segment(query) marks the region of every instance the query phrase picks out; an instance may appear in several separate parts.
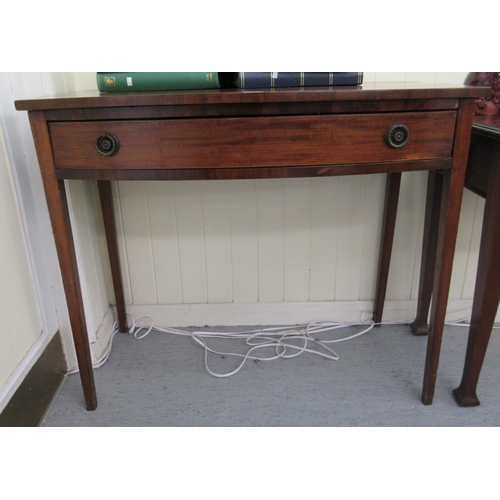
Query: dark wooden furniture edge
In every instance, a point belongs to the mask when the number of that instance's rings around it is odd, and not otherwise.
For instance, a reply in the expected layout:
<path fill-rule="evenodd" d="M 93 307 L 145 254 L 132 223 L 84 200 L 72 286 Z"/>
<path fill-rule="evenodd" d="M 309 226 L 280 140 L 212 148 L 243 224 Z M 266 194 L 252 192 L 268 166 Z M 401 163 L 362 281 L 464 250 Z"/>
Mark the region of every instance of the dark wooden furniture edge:
<path fill-rule="evenodd" d="M 500 158 L 500 116 L 476 116 L 473 123 L 468 163 L 465 180 L 465 186 L 479 196 L 486 199 L 485 205 L 472 312 L 466 356 L 461 383 L 453 392 L 457 404 L 463 407 L 473 407 L 481 404 L 476 392 L 479 378 L 500 299 L 498 280 L 500 273 L 500 259 L 498 258 L 500 246 L 500 175 L 498 175 L 498 162 Z M 416 319 L 412 327 L 416 334 L 428 334 L 427 318 L 432 291 L 432 272 L 420 285 Z M 439 203 L 430 209 L 432 216 L 425 224 L 425 231 L 435 236 L 437 232 L 436 225 L 440 210 Z M 424 249 L 422 258 L 434 264 L 436 257 L 430 245 L 424 242 Z M 438 198 L 442 188 L 438 183 L 434 188 Z M 440 181 L 439 174 L 436 179 Z"/>
<path fill-rule="evenodd" d="M 435 86 L 423 84 L 406 84 L 407 88 L 401 89 L 401 84 L 364 84 L 359 87 L 327 87 L 248 90 L 228 89 L 200 91 L 172 91 L 144 93 L 109 93 L 101 94 L 96 91 L 82 92 L 60 97 L 19 100 L 14 103 L 17 110 L 55 110 L 75 107 L 82 108 L 104 107 L 165 106 L 210 104 L 281 103 L 305 102 L 346 101 L 352 100 L 373 101 L 382 99 L 397 100 L 430 98 L 435 99 L 475 98 L 489 95 L 489 88 L 466 86 Z"/>
<path fill-rule="evenodd" d="M 374 304 L 373 320 L 376 326 L 381 325 L 387 288 L 391 257 L 394 238 L 399 197 L 402 174 L 401 172 L 392 172 L 387 175 L 386 186 L 381 243 L 378 268 L 376 292 Z"/>
<path fill-rule="evenodd" d="M 113 258 L 110 258 L 110 265 L 116 304 L 119 331 L 123 333 L 127 332 L 126 310 L 120 262 L 120 257 L 118 249 L 118 243 L 113 203 L 111 182 L 98 180 L 97 183 L 106 238 L 108 253 Z"/>
<path fill-rule="evenodd" d="M 31 111 L 29 115 L 33 136 L 49 211 L 68 309 L 80 374 L 86 402 L 87 410 L 94 410 L 97 406 L 97 401 L 92 363 L 86 322 L 85 318 L 78 270 L 64 182 L 56 176 L 48 128 L 43 111 Z"/>
<path fill-rule="evenodd" d="M 428 316 L 431 302 L 433 282 L 434 278 L 434 268 L 437 256 L 437 236 L 439 228 L 439 215 L 440 211 L 443 186 L 443 177 L 438 171 L 429 172 L 427 187 L 424 226 L 424 231 L 422 245 L 422 250 L 416 318 L 410 325 L 413 334 L 419 336 L 424 336 L 429 334 Z"/>
<path fill-rule="evenodd" d="M 495 138 L 500 138 L 500 115 L 495 116 L 475 116 L 473 124 L 472 129 L 475 133 Z"/>
<path fill-rule="evenodd" d="M 477 387 L 492 332 L 500 301 L 500 169 L 500 116 L 490 116 L 486 117 L 475 117 L 474 121 L 466 184 L 468 188 L 485 199 L 484 212 L 472 309 L 466 354 L 460 385 L 452 392 L 458 405 L 465 407 L 478 406 L 480 401 L 477 395 Z"/>
<path fill-rule="evenodd" d="M 444 171 L 441 201 L 441 215 L 439 219 L 436 255 L 438 256 L 434 269 L 435 280 L 432 292 L 433 300 L 431 306 L 430 320 L 422 395 L 422 402 L 426 405 L 432 404 L 435 388 L 446 313 L 451 278 L 464 184 L 474 108 L 474 101 L 469 99 L 463 101 L 458 113 L 454 140 L 452 169 Z"/>
<path fill-rule="evenodd" d="M 56 174 L 59 179 L 125 180 L 220 180 L 243 179 L 290 178 L 320 176 L 359 175 L 387 172 L 388 165 L 392 172 L 450 169 L 452 163 L 451 158 L 443 159 L 420 160 L 419 162 L 409 161 L 405 162 L 337 165 L 323 166 L 274 167 L 203 169 L 179 169 L 131 170 L 77 169 L 56 169 Z"/>
<path fill-rule="evenodd" d="M 230 116 L 272 116 L 283 115 L 283 102 L 259 102 L 255 103 L 221 103 L 216 106 L 204 104 L 180 104 L 169 106 L 154 106 L 150 105 L 106 107 L 106 119 L 146 119 L 177 118 L 204 118 Z M 460 101 L 456 98 L 443 98 L 432 100 L 418 99 L 406 100 L 402 99 L 390 100 L 378 100 L 366 101 L 362 103 L 364 113 L 375 112 L 397 112 L 416 111 L 457 110 Z M 353 108 L 353 101 L 304 101 L 286 102 L 286 115 L 349 114 L 356 112 Z M 91 107 L 75 109 L 50 109 L 45 111 L 47 121 L 102 120 L 102 110 Z M 110 97 L 102 96 L 102 100 Z"/>

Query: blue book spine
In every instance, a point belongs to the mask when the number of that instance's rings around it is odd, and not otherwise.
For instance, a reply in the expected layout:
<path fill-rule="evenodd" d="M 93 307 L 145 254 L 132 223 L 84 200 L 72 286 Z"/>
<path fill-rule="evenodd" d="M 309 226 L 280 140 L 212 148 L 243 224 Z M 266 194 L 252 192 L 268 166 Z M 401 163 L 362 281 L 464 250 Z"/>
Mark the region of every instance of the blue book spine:
<path fill-rule="evenodd" d="M 301 87 L 312 86 L 331 86 L 360 85 L 363 80 L 363 72 L 238 72 L 238 88 L 244 89 L 267 88 Z"/>

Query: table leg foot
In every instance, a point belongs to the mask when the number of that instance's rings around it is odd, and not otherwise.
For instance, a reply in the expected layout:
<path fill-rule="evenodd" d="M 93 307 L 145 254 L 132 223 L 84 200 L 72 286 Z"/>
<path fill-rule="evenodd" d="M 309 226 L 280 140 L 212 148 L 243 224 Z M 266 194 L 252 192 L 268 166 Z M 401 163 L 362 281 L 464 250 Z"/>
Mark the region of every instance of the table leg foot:
<path fill-rule="evenodd" d="M 423 393 L 421 399 L 422 403 L 427 406 L 432 405 L 433 399 L 433 395 L 430 395 Z"/>
<path fill-rule="evenodd" d="M 410 324 L 410 328 L 414 335 L 417 336 L 428 336 L 429 332 L 429 327 L 427 323 L 421 323 L 420 321 L 416 320 L 414 322 Z"/>
<path fill-rule="evenodd" d="M 479 406 L 480 402 L 475 392 L 471 394 L 467 394 L 461 386 L 452 391 L 455 399 L 459 406 L 466 407 L 472 407 Z"/>
<path fill-rule="evenodd" d="M 97 407 L 97 402 L 95 401 L 96 402 L 87 403 L 86 407 L 87 411 L 95 411 Z"/>

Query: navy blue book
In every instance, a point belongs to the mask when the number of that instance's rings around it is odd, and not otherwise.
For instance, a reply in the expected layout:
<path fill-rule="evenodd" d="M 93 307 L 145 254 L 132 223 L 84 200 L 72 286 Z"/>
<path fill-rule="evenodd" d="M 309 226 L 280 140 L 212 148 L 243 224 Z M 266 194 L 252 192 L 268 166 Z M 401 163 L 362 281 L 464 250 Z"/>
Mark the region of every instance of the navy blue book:
<path fill-rule="evenodd" d="M 245 89 L 268 88 L 300 87 L 317 86 L 335 86 L 360 85 L 363 80 L 363 72 L 239 72 L 237 80 L 237 88 Z"/>

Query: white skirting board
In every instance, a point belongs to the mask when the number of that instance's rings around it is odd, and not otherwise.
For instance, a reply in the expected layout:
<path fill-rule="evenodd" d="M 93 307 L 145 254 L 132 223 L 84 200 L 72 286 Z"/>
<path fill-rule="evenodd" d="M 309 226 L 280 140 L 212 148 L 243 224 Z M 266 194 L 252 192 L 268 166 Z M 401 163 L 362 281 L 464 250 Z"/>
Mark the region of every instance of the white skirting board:
<path fill-rule="evenodd" d="M 373 301 L 338 301 L 334 302 L 302 302 L 256 303 L 186 304 L 178 305 L 127 305 L 127 313 L 135 320 L 145 316 L 150 317 L 155 325 L 175 327 L 204 326 L 282 325 L 306 324 L 315 321 L 354 322 L 370 319 L 373 308 Z M 416 308 L 416 301 L 410 300 L 403 301 L 387 301 L 384 310 L 383 321 L 406 321 L 410 322 L 414 320 Z M 447 321 L 456 321 L 470 315 L 472 300 L 451 300 L 448 309 Z"/>

